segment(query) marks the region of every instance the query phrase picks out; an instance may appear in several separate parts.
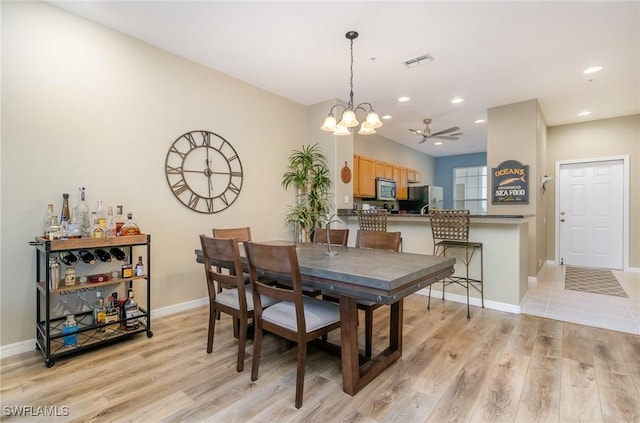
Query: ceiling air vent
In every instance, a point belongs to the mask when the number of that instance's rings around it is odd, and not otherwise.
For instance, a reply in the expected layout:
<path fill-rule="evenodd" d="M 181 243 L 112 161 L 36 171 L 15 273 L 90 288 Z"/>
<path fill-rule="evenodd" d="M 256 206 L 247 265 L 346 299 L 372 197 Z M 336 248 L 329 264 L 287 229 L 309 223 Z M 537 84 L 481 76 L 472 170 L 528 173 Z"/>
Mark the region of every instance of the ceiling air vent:
<path fill-rule="evenodd" d="M 416 66 L 433 62 L 434 58 L 428 53 L 421 56 L 409 59 L 404 62 L 407 67 L 410 68 L 416 67 Z"/>

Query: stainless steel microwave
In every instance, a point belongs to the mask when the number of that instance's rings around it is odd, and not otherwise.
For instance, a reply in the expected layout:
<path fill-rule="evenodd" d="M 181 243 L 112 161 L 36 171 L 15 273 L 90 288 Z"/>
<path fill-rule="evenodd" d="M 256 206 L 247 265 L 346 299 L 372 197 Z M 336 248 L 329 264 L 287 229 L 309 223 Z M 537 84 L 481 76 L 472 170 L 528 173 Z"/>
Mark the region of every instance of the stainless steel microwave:
<path fill-rule="evenodd" d="M 376 178 L 376 200 L 385 201 L 394 201 L 396 197 L 396 184 L 394 180 L 380 178 Z"/>

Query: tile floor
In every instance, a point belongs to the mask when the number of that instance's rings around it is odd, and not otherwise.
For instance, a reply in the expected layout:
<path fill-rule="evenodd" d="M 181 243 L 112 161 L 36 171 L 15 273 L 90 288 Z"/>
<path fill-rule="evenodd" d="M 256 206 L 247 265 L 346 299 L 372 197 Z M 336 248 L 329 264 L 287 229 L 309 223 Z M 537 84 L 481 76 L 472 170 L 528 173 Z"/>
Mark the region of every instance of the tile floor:
<path fill-rule="evenodd" d="M 565 267 L 553 264 L 546 264 L 538 276 L 536 282 L 529 282 L 529 289 L 523 301 L 522 308 L 522 313 L 543 317 L 636 334 L 640 334 L 640 273 L 634 272 L 612 271 L 626 292 L 629 298 L 573 291 L 564 289 L 564 277 Z"/>

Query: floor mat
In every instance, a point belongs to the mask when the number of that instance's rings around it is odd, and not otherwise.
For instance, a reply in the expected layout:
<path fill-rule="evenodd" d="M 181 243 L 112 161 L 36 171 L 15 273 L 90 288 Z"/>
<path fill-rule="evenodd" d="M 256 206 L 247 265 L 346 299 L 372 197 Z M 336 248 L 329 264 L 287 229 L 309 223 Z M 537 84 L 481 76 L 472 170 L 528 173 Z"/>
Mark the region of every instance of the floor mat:
<path fill-rule="evenodd" d="M 565 277 L 565 289 L 599 294 L 616 296 L 629 298 L 628 296 L 618 281 L 610 270 L 586 268 L 567 266 Z"/>

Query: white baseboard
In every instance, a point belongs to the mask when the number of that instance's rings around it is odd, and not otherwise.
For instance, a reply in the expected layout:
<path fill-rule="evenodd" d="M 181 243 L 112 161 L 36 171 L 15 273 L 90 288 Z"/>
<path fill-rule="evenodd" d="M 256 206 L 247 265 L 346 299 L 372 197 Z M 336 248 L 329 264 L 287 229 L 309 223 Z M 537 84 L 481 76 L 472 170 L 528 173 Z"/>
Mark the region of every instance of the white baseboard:
<path fill-rule="evenodd" d="M 151 315 L 152 319 L 170 315 L 204 305 L 208 305 L 209 301 L 207 296 L 201 298 L 156 309 L 151 311 Z M 10 344 L 4 346 L 0 346 L 0 359 L 7 357 L 34 350 L 36 343 L 35 338 Z"/>
<path fill-rule="evenodd" d="M 537 277 L 535 276 L 528 276 L 528 282 L 537 282 Z"/>
<path fill-rule="evenodd" d="M 484 302 L 485 308 L 517 314 L 521 314 L 521 306 L 489 300 L 485 298 Z M 467 300 L 466 295 L 453 294 L 445 291 L 445 300 L 466 304 Z M 469 297 L 469 304 L 480 307 L 482 306 L 481 299 L 476 297 Z M 437 299 L 442 299 L 442 291 L 432 289 L 431 297 Z M 418 295 L 428 296 L 428 289 L 423 289 L 416 292 Z"/>

